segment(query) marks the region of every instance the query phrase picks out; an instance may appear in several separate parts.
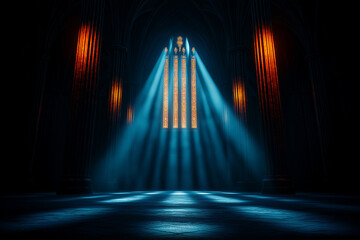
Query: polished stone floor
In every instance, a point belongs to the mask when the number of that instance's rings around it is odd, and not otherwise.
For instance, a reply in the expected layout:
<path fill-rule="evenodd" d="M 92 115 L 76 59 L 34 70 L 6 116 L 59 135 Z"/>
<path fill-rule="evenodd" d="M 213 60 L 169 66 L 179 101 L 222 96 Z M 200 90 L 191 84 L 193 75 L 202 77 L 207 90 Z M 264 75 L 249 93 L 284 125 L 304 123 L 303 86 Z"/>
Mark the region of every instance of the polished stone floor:
<path fill-rule="evenodd" d="M 252 193 L 246 193 L 211 191 L 141 191 L 133 192 L 100 193 L 84 196 L 58 196 L 54 193 L 46 193 L 15 195 L 5 195 L 0 197 L 0 239 L 78 239 L 360 239 L 360 197 L 339 195 L 310 194 L 300 193 L 290 196 L 271 196 Z"/>

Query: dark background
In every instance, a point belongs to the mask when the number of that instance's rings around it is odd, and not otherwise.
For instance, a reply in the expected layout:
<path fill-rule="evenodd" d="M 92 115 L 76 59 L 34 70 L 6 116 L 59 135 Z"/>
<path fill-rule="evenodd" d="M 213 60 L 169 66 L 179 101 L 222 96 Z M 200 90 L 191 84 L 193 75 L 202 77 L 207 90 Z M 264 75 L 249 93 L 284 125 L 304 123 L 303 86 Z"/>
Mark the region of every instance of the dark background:
<path fill-rule="evenodd" d="M 355 116 L 358 110 L 357 101 L 357 67 L 357 28 L 352 11 L 356 7 L 338 1 L 285 1 L 273 0 L 271 6 L 284 121 L 287 155 L 291 174 L 297 191 L 315 191 L 359 193 L 356 163 L 358 162 L 357 151 L 358 140 Z M 3 46 L 6 59 L 3 92 L 3 103 L 6 108 L 3 140 L 4 153 L 1 162 L 1 192 L 46 191 L 55 191 L 61 179 L 70 105 L 73 69 L 75 56 L 77 31 L 80 20 L 80 1 L 28 1 L 15 4 L 8 8 L 12 13 L 8 20 L 3 22 L 6 26 L 2 36 L 9 42 Z M 126 45 L 128 49 L 124 88 L 131 88 L 131 94 L 124 95 L 124 103 L 132 101 L 152 67 L 163 47 L 167 45 L 170 37 L 181 35 L 187 36 L 198 51 L 218 86 L 229 82 L 228 66 L 229 52 L 231 45 L 229 30 L 220 19 L 228 19 L 226 14 L 219 18 L 209 6 L 209 1 L 145 1 L 149 10 L 135 19 L 133 27 L 127 35 Z M 121 1 L 125 7 L 121 9 L 112 8 L 111 1 L 106 1 L 98 96 L 98 112 L 95 129 L 94 162 L 106 147 L 106 97 L 112 61 L 111 48 L 114 37 L 114 30 L 117 26 L 112 17 L 119 14 L 121 20 L 132 18 L 134 1 Z M 308 35 L 316 38 L 325 84 L 326 99 L 328 103 L 329 117 L 328 115 L 327 181 L 323 182 L 322 167 L 314 117 L 308 67 L 306 59 L 307 53 L 301 37 Z M 42 63 L 47 59 L 48 66 L 45 80 L 43 102 L 37 138 L 36 137 L 36 122 L 42 83 L 41 73 Z M 301 12 L 305 23 L 301 28 L 290 21 L 295 16 Z M 244 29 L 251 29 L 251 16 L 247 16 Z M 224 87 L 221 92 L 231 101 L 231 92 Z M 232 3 L 237 1 L 214 1 L 219 5 Z M 254 123 L 250 131 L 257 133 L 258 126 Z M 294 2 L 299 6 L 294 9 L 288 7 Z M 29 181 L 30 168 L 34 179 Z M 248 111 L 257 112 L 256 106 Z M 243 14 L 251 14 L 245 8 Z"/>

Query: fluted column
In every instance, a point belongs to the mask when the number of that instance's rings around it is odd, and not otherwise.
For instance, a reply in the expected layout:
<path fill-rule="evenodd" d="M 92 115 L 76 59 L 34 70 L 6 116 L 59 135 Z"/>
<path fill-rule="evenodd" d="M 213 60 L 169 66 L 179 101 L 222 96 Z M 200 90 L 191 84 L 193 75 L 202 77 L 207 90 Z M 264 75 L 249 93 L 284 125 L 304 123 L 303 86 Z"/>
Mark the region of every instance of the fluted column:
<path fill-rule="evenodd" d="M 263 129 L 267 148 L 268 162 L 268 170 L 267 177 L 263 180 L 262 193 L 292 193 L 293 191 L 290 179 L 287 175 L 286 162 L 284 158 L 284 144 L 281 101 L 277 69 L 273 32 L 272 28 L 270 6 L 270 0 L 254 0 L 251 5 L 253 24 L 253 39 L 256 71 L 257 77 L 257 84 L 260 108 L 262 117 Z"/>
<path fill-rule="evenodd" d="M 104 0 L 83 0 L 81 7 L 81 20 L 78 35 L 76 56 L 73 80 L 71 110 L 69 123 L 67 143 L 65 153 L 63 181 L 58 191 L 59 194 L 68 193 L 91 193 L 90 161 L 91 163 L 95 112 L 96 110 L 96 92 L 98 84 L 99 66 L 103 22 Z"/>

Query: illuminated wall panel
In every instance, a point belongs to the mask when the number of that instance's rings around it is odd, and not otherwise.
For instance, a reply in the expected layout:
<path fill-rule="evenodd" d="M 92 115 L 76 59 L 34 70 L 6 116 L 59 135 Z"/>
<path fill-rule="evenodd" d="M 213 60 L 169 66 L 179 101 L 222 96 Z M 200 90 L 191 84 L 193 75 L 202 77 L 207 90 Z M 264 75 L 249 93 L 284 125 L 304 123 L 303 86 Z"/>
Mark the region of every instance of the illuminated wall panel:
<path fill-rule="evenodd" d="M 261 108 L 262 112 L 266 119 L 271 120 L 277 120 L 281 121 L 281 107 L 279 86 L 274 43 L 273 35 L 271 29 L 266 26 L 260 25 L 255 28 L 256 29 L 254 42 L 255 54 L 256 68 L 258 84 L 258 89 Z"/>
<path fill-rule="evenodd" d="M 196 89 L 196 65 L 195 52 L 195 48 L 192 48 L 191 67 L 191 128 L 197 128 L 197 108 Z"/>
<path fill-rule="evenodd" d="M 176 46 L 174 50 L 175 56 L 174 54 L 173 69 L 173 128 L 178 128 L 178 119 L 179 115 L 178 110 L 179 106 L 178 105 L 178 97 L 179 93 L 178 86 L 178 60 L 177 49 Z"/>
<path fill-rule="evenodd" d="M 74 96 L 77 97 L 78 91 L 85 85 L 90 88 L 94 87 L 94 81 L 97 74 L 99 53 L 99 37 L 95 27 L 91 23 L 87 24 L 81 24 L 78 34 L 77 46 L 74 71 L 73 92 Z"/>
<path fill-rule="evenodd" d="M 164 70 L 164 80 L 163 99 L 163 128 L 168 128 L 168 95 L 169 89 L 168 91 L 169 85 L 169 55 L 167 55 L 168 50 L 169 49 L 165 48 L 165 54 L 166 54 Z"/>
<path fill-rule="evenodd" d="M 78 79 L 82 78 L 83 75 L 85 71 L 88 57 L 88 53 L 89 39 L 90 39 L 89 35 L 89 31 L 90 27 L 86 24 L 82 24 L 80 28 L 78 34 L 77 47 L 75 64 L 75 68 L 74 73 L 76 78 Z"/>
<path fill-rule="evenodd" d="M 186 128 L 186 87 L 186 79 L 187 81 L 186 72 L 186 59 L 185 48 L 182 48 L 181 64 L 181 126 L 182 128 Z"/>
<path fill-rule="evenodd" d="M 243 82 L 238 80 L 233 82 L 233 95 L 235 108 L 235 112 L 238 113 L 239 113 L 243 116 L 247 115 L 246 114 L 246 102 L 245 87 Z"/>
<path fill-rule="evenodd" d="M 119 113 L 121 105 L 122 99 L 122 86 L 120 81 L 114 80 L 112 83 L 110 94 L 110 112 L 112 115 L 113 120 L 115 120 L 117 117 Z"/>

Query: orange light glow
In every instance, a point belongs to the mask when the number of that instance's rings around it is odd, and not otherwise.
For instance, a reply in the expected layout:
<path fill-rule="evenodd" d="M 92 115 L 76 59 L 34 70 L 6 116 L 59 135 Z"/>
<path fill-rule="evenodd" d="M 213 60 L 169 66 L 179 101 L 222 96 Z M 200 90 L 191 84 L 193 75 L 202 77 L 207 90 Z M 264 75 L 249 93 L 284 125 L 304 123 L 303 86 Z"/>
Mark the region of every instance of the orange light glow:
<path fill-rule="evenodd" d="M 121 82 L 117 81 L 113 81 L 110 94 L 110 111 L 115 119 L 116 115 L 117 116 L 120 110 L 122 99 L 122 87 Z"/>
<path fill-rule="evenodd" d="M 273 34 L 271 30 L 268 26 L 257 26 L 255 35 L 254 44 L 255 54 L 256 68 L 258 84 L 258 90 L 262 114 L 267 118 L 273 119 L 277 119 L 281 121 L 281 107 L 279 86 L 275 51 Z"/>
<path fill-rule="evenodd" d="M 98 67 L 99 47 L 99 37 L 97 32 L 93 24 L 81 24 L 78 34 L 77 46 L 75 62 L 74 75 L 74 83 L 73 88 L 77 89 L 81 87 L 85 84 L 87 84 L 87 86 L 93 87 L 94 83 L 94 78 L 96 75 Z M 86 78 L 87 82 L 83 83 Z"/>
<path fill-rule="evenodd" d="M 236 113 L 240 113 L 243 116 L 247 115 L 246 114 L 246 99 L 244 83 L 239 81 L 234 81 L 233 86 L 233 96 L 234 100 L 235 110 Z"/>
<path fill-rule="evenodd" d="M 192 49 L 193 55 L 191 58 L 191 128 L 197 128 L 197 107 L 196 88 L 196 65 L 195 52 L 195 48 Z"/>
<path fill-rule="evenodd" d="M 163 128 L 182 128 L 187 128 L 188 119 L 191 122 L 191 128 L 197 128 L 196 81 L 196 71 L 195 48 L 191 48 L 191 64 L 188 64 L 188 60 L 189 56 L 187 50 L 188 44 L 184 45 L 183 39 L 180 35 L 177 39 L 176 46 L 170 51 L 166 46 L 165 49 L 164 82 L 163 89 L 163 120 L 162 118 Z M 191 70 L 191 102 L 188 98 L 187 88 L 188 74 Z M 171 115 L 169 118 L 169 110 L 172 117 L 172 126 L 171 123 Z M 171 103 L 171 99 L 173 104 L 169 106 L 169 100 Z M 189 102 L 191 103 L 191 107 L 187 107 Z M 191 115 L 190 120 L 189 117 L 190 113 Z"/>
<path fill-rule="evenodd" d="M 167 54 L 166 56 L 164 70 L 164 80 L 163 99 L 163 128 L 168 128 L 168 100 L 169 78 L 169 57 Z M 167 48 L 165 48 L 165 52 L 167 53 Z"/>
<path fill-rule="evenodd" d="M 134 114 L 133 109 L 131 105 L 129 105 L 127 109 L 127 122 L 128 124 L 132 124 L 134 120 Z"/>
<path fill-rule="evenodd" d="M 181 57 L 181 73 L 182 71 L 181 78 L 181 126 L 182 128 L 186 128 L 186 123 L 187 125 L 186 118 L 186 61 L 185 48 L 183 48 L 183 54 Z"/>
<path fill-rule="evenodd" d="M 173 128 L 178 128 L 178 119 L 179 115 L 178 110 L 178 97 L 179 93 L 178 86 L 178 56 L 176 55 L 177 53 L 177 49 L 175 46 L 175 52 L 173 66 Z"/>

